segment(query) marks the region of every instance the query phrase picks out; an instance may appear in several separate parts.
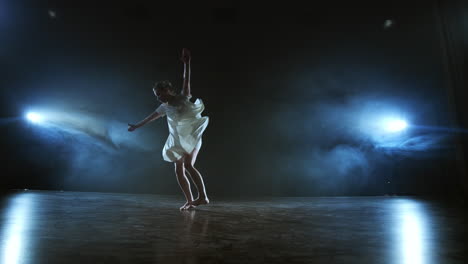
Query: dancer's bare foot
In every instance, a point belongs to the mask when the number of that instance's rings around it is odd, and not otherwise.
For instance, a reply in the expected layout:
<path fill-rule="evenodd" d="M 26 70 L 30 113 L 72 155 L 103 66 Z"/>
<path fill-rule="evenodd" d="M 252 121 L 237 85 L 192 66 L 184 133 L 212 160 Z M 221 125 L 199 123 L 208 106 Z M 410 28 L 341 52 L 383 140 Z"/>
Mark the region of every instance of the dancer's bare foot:
<path fill-rule="evenodd" d="M 205 204 L 209 204 L 210 201 L 209 200 L 207 197 L 202 197 L 200 198 L 199 198 L 192 202 L 191 205 L 196 206 L 202 205 Z"/>
<path fill-rule="evenodd" d="M 193 200 L 192 202 L 187 202 L 181 207 L 180 208 L 181 211 L 186 210 L 187 210 L 191 209 L 195 207 L 193 204 Z"/>

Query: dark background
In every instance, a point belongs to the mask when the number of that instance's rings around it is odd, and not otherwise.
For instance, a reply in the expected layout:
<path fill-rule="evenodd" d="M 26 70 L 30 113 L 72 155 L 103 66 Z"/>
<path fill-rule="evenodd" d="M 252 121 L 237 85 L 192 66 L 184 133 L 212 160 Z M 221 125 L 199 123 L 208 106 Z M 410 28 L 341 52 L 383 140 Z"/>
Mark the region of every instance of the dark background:
<path fill-rule="evenodd" d="M 463 194 L 466 183 L 464 152 L 467 125 L 464 56 L 468 31 L 467 5 L 459 1 L 377 1 L 372 5 L 358 1 L 346 4 L 330 1 L 309 6 L 241 3 L 156 3 L 152 1 L 129 1 L 118 3 L 75 1 L 0 1 L 0 47 L 2 186 L 4 190 L 14 188 L 171 194 L 179 193 L 172 164 L 162 161 L 161 151 L 168 134 L 165 118 L 158 120 L 133 133 L 126 132 L 126 123 L 140 121 L 158 106 L 151 89 L 154 82 L 167 79 L 179 88 L 182 80 L 182 64 L 178 59 L 181 49 L 187 46 L 192 52 L 192 92 L 195 98 L 203 98 L 210 121 L 196 166 L 204 176 L 209 194 L 237 196 L 254 195 L 272 195 L 291 196 L 414 194 L 448 195 Z M 389 113 L 404 116 L 414 125 L 397 137 L 384 138 L 375 125 L 377 118 Z M 22 117 L 28 111 L 37 111 L 55 118 L 55 123 L 32 124 Z M 393 20 L 391 27 L 385 27 L 385 20 Z"/>

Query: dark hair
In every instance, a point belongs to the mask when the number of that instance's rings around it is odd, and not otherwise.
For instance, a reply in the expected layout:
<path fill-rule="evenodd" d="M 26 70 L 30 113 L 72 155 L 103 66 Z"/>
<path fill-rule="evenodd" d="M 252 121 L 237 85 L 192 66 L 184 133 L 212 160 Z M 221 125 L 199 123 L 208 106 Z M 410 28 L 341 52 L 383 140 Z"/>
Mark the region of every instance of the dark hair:
<path fill-rule="evenodd" d="M 172 85 L 170 81 L 166 80 L 163 81 L 157 82 L 156 82 L 153 88 L 154 89 L 166 89 L 172 92 L 175 92 L 175 90 Z"/>

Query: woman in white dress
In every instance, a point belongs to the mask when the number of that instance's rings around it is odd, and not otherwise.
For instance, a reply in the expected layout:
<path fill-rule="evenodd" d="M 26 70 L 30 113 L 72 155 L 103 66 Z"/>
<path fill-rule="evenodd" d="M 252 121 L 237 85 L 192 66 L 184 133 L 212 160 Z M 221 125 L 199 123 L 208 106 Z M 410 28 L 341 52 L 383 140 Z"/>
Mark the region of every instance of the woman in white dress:
<path fill-rule="evenodd" d="M 182 52 L 181 60 L 184 62 L 183 89 L 179 95 L 168 80 L 156 83 L 153 89 L 154 94 L 162 104 L 151 114 L 143 120 L 136 124 L 128 124 L 128 131 L 132 131 L 144 125 L 166 115 L 169 129 L 169 135 L 162 152 L 164 160 L 170 162 L 174 162 L 177 179 L 187 201 L 180 209 L 185 210 L 204 204 L 208 204 L 209 200 L 207 196 L 203 179 L 200 173 L 194 166 L 199 151 L 202 143 L 202 135 L 208 124 L 210 118 L 200 116 L 205 107 L 201 99 L 197 99 L 193 104 L 190 100 L 191 96 L 190 81 L 190 66 L 191 56 L 189 50 L 184 48 Z M 186 175 L 187 171 L 198 191 L 198 198 L 194 200 L 192 194 L 189 181 Z"/>

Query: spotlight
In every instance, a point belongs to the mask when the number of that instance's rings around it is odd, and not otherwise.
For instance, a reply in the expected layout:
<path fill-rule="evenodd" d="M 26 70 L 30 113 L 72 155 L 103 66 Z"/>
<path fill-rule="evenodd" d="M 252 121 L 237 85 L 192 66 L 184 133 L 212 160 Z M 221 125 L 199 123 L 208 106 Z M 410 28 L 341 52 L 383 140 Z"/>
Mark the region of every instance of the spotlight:
<path fill-rule="evenodd" d="M 30 112 L 26 114 L 26 118 L 30 121 L 34 123 L 38 123 L 42 121 L 43 119 L 43 117 L 39 114 L 34 112 Z"/>
<path fill-rule="evenodd" d="M 394 26 L 394 21 L 390 19 L 386 19 L 388 20 L 385 20 L 384 25 L 383 24 L 384 29 L 388 29 Z"/>
<path fill-rule="evenodd" d="M 383 121 L 383 127 L 386 131 L 391 132 L 398 132 L 403 130 L 406 129 L 408 125 L 406 121 L 399 119 L 389 119 Z"/>
<path fill-rule="evenodd" d="M 48 10 L 48 13 L 51 19 L 52 17 L 52 19 L 56 18 L 57 14 L 56 16 L 56 12 L 52 10 Z"/>

